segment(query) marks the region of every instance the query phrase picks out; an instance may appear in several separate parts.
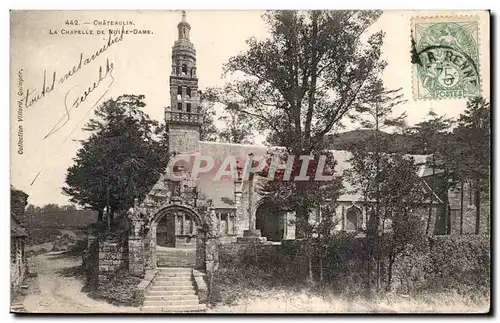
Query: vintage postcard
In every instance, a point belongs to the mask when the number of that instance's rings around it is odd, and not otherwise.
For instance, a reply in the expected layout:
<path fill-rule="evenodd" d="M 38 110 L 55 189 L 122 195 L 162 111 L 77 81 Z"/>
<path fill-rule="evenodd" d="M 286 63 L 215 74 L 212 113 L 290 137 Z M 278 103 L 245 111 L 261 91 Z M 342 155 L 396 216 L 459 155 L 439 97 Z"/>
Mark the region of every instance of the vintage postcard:
<path fill-rule="evenodd" d="M 334 313 L 489 313 L 491 284 L 490 131 L 490 13 L 486 11 L 389 11 L 367 10 L 295 11 L 34 11 L 13 10 L 10 14 L 11 276 L 11 313 Z"/>

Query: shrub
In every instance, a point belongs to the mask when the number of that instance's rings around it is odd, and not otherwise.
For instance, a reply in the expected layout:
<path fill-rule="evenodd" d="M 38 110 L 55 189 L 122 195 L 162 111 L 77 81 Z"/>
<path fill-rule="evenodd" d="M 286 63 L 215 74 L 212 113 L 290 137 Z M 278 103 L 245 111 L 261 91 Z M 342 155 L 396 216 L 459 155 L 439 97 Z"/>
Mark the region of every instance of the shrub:
<path fill-rule="evenodd" d="M 429 260 L 425 269 L 426 288 L 438 290 L 456 290 L 462 293 L 478 292 L 483 293 L 488 292 L 490 287 L 490 242 L 489 237 L 474 235 L 463 235 L 459 236 L 438 236 L 429 238 Z"/>
<path fill-rule="evenodd" d="M 490 244 L 489 237 L 481 236 L 463 235 L 461 236 L 440 236 L 424 237 L 420 242 L 408 245 L 403 252 L 396 257 L 392 274 L 392 286 L 395 291 L 405 294 L 448 292 L 456 292 L 466 296 L 489 295 L 490 281 Z M 285 242 L 280 246 L 255 245 L 251 246 L 233 245 L 221 248 L 221 268 L 214 278 L 214 297 L 223 301 L 232 302 L 250 289 L 272 288 L 282 286 L 303 286 L 308 276 L 308 262 L 304 254 L 304 242 L 300 241 Z M 316 287 L 323 287 L 347 297 L 354 296 L 367 291 L 369 256 L 369 251 L 373 242 L 368 238 L 355 237 L 351 234 L 339 233 L 327 241 L 316 241 L 312 244 L 314 251 L 313 271 Z M 381 289 L 387 286 L 387 256 L 381 262 Z M 374 286 L 376 274 L 374 270 L 371 277 Z M 322 268 L 323 280 L 319 280 Z"/>
<path fill-rule="evenodd" d="M 61 235 L 61 231 L 57 229 L 47 228 L 40 229 L 32 228 L 30 228 L 28 234 L 27 245 L 37 245 L 41 244 L 56 241 L 57 237 Z"/>

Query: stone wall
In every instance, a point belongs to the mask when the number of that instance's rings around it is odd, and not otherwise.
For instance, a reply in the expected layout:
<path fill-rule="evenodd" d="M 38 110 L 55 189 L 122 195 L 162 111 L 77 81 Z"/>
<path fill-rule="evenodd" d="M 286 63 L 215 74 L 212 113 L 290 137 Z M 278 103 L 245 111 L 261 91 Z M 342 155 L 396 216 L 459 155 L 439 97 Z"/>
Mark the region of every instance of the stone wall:
<path fill-rule="evenodd" d="M 83 267 L 87 280 L 86 285 L 94 288 L 98 284 L 99 268 L 99 246 L 97 238 L 89 232 L 87 249 L 84 252 L 82 256 L 82 263 Z"/>
<path fill-rule="evenodd" d="M 199 126 L 178 124 L 173 123 L 168 125 L 169 129 L 169 148 L 171 152 L 181 153 L 180 154 L 199 150 Z"/>
<path fill-rule="evenodd" d="M 133 275 L 139 277 L 143 277 L 145 270 L 145 256 L 144 244 L 143 239 L 139 238 L 129 238 L 128 253 L 128 262 L 129 272 Z"/>
<path fill-rule="evenodd" d="M 99 282 L 100 284 L 108 280 L 108 276 L 119 269 L 127 266 L 128 252 L 128 248 L 124 244 L 117 242 L 101 241 L 103 242 L 99 242 Z"/>

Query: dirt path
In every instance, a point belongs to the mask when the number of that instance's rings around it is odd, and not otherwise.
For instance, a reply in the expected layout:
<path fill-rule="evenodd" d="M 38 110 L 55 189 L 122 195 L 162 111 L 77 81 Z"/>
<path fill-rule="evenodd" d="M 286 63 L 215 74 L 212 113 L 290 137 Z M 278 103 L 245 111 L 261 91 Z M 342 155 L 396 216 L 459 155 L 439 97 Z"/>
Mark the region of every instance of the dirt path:
<path fill-rule="evenodd" d="M 68 257 L 59 252 L 52 252 L 30 258 L 32 270 L 38 274 L 37 278 L 39 293 L 29 295 L 24 299 L 23 304 L 27 312 L 40 313 L 138 313 L 140 309 L 133 307 L 121 307 L 112 305 L 103 301 L 94 300 L 90 298 L 82 291 L 83 281 L 75 277 L 63 275 L 65 271 L 69 271 L 73 268 L 80 265 L 81 261 L 81 257 Z"/>

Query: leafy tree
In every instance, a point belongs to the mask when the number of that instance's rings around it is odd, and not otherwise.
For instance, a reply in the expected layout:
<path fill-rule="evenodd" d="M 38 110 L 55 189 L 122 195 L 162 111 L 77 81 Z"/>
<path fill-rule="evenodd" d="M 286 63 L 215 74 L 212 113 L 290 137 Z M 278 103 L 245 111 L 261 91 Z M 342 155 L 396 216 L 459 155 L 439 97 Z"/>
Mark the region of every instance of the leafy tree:
<path fill-rule="evenodd" d="M 337 223 L 331 217 L 342 188 L 342 179 L 337 176 L 332 179 L 321 180 L 316 175 L 333 176 L 336 163 L 331 152 L 322 152 L 315 155 L 311 154 L 309 162 L 304 174 L 301 173 L 303 160 L 280 149 L 271 150 L 265 168 L 258 174 L 268 180 L 258 181 L 257 190 L 265 202 L 277 206 L 283 211 L 290 211 L 298 213 L 302 210 L 309 213 L 313 210 L 317 212 L 321 210 L 326 214 L 317 221 L 311 222 L 308 217 L 295 216 L 294 224 L 301 230 L 295 234 L 304 241 L 304 253 L 308 260 L 308 281 L 313 283 L 312 264 L 314 257 L 318 250 L 324 255 L 327 250 L 325 244 L 330 237 L 331 232 Z M 299 194 L 294 194 L 299 188 L 307 191 L 307 199 L 302 199 Z M 276 167 L 279 165 L 291 165 L 290 169 Z M 304 176 L 308 178 L 298 180 L 298 176 Z M 323 276 L 323 272 L 320 272 L 320 280 Z"/>
<path fill-rule="evenodd" d="M 24 211 L 28 214 L 39 214 L 41 212 L 41 208 L 39 206 L 35 206 L 35 205 L 30 204 L 26 207 L 26 211 Z"/>
<path fill-rule="evenodd" d="M 284 147 L 290 155 L 307 155 L 311 153 L 315 155 L 324 150 L 324 137 L 342 122 L 343 118 L 355 113 L 359 109 L 372 102 L 376 93 L 384 102 L 392 99 L 383 88 L 381 76 L 386 64 L 381 58 L 381 49 L 384 36 L 383 32 L 377 32 L 370 36 L 365 43 L 361 39 L 366 31 L 382 14 L 378 11 L 270 11 L 263 16 L 269 28 L 270 36 L 264 40 L 251 39 L 247 41 L 249 50 L 231 58 L 225 66 L 225 73 L 241 76 L 227 83 L 223 90 L 226 101 L 233 102 L 234 110 L 247 115 L 257 131 L 268 135 L 268 143 Z M 309 183 L 298 183 L 289 196 L 290 201 L 302 201 L 297 207 L 296 212 L 302 223 L 306 223 L 314 200 L 310 196 Z M 296 232 L 301 233 L 302 229 L 298 227 Z"/>
<path fill-rule="evenodd" d="M 380 181 L 379 194 L 381 210 L 381 228 L 380 247 L 377 251 L 379 254 L 378 259 L 387 258 L 387 281 L 386 290 L 390 289 L 392 281 L 393 266 L 396 258 L 406 250 L 408 246 L 418 244 L 425 238 L 424 229 L 424 224 L 418 211 L 422 204 L 426 200 L 424 183 L 417 173 L 417 168 L 412 157 L 405 156 L 396 152 L 395 154 L 383 155 L 381 159 L 381 167 L 384 171 L 380 173 Z"/>
<path fill-rule="evenodd" d="M 346 176 L 359 191 L 363 192 L 365 210 L 367 211 L 369 204 L 375 203 L 369 221 L 370 224 L 367 231 L 373 242 L 369 251 L 370 259 L 375 255 L 376 257 L 376 274 L 377 290 L 380 285 L 380 271 L 379 228 L 381 220 L 381 185 L 383 184 L 385 168 L 381 165 L 391 149 L 391 137 L 387 136 L 382 130 L 390 128 L 397 132 L 406 132 L 406 114 L 404 113 L 398 116 L 393 116 L 393 108 L 404 101 L 399 89 L 387 91 L 378 83 L 373 94 L 372 102 L 367 104 L 361 105 L 357 110 L 362 114 L 351 117 L 358 121 L 365 128 L 371 130 L 371 135 L 362 140 L 353 144 L 350 150 L 354 153 L 350 161 L 353 169 L 346 171 Z M 372 265 L 370 261 L 368 269 L 368 289 L 371 289 L 371 285 Z"/>
<path fill-rule="evenodd" d="M 20 222 L 22 222 L 27 204 L 27 200 L 29 196 L 28 194 L 21 190 L 16 189 L 12 186 L 10 187 L 11 197 L 11 217 Z"/>
<path fill-rule="evenodd" d="M 447 195 L 452 172 L 448 157 L 450 153 L 451 143 L 449 133 L 453 124 L 453 120 L 444 116 L 439 116 L 431 109 L 426 120 L 415 125 L 413 129 L 414 135 L 418 142 L 420 153 L 424 155 L 430 155 L 430 159 L 426 160 L 426 166 L 429 166 L 432 171 L 431 177 L 426 179 L 431 189 L 429 193 L 430 203 L 434 203 L 434 192 L 437 192 L 445 201 L 448 200 Z M 446 213 L 446 208 L 442 210 L 444 222 L 445 232 L 449 234 L 450 226 L 450 222 Z M 432 208 L 429 208 L 426 230 L 428 234 L 432 215 Z M 437 171 L 441 174 L 437 177 Z M 439 233 L 437 230 L 435 233 Z"/>
<path fill-rule="evenodd" d="M 489 199 L 490 171 L 490 166 L 491 162 L 490 157 L 490 122 L 491 118 L 490 103 L 483 98 L 479 97 L 470 99 L 467 103 L 465 112 L 461 114 L 458 120 L 458 126 L 453 130 L 456 137 L 456 148 L 455 161 L 457 159 L 456 176 L 463 181 L 466 180 L 473 182 L 475 209 L 476 207 L 476 220 L 475 231 L 477 235 L 480 231 L 480 206 L 483 193 L 485 193 L 487 199 Z"/>
<path fill-rule="evenodd" d="M 213 142 L 218 141 L 219 131 L 215 124 L 215 118 L 216 114 L 214 105 L 216 104 L 214 92 L 210 89 L 202 93 L 200 90 L 200 103 L 199 107 L 200 111 L 202 125 L 200 131 L 200 140 L 205 141 L 211 141 Z"/>
<path fill-rule="evenodd" d="M 84 130 L 91 133 L 88 139 L 81 141 L 82 146 L 77 152 L 74 165 L 68 168 L 65 186 L 62 191 L 71 197 L 70 201 L 86 208 L 99 210 L 99 220 L 102 221 L 104 208 L 108 208 L 110 219 L 117 213 L 123 212 L 133 205 L 134 198 L 143 198 L 154 184 L 168 162 L 168 151 L 166 147 L 164 126 L 162 127 L 141 110 L 145 105 L 143 95 L 123 95 L 115 99 L 109 99 L 96 109 L 95 116 L 85 125 Z"/>
<path fill-rule="evenodd" d="M 220 130 L 219 135 L 221 142 L 248 144 L 252 143 L 253 137 L 253 126 L 248 115 L 239 112 L 239 106 L 234 108 L 234 104 L 230 103 L 225 107 L 225 113 L 218 119 L 225 124 L 224 128 Z"/>
<path fill-rule="evenodd" d="M 32 214 L 34 215 L 39 214 L 43 214 L 60 212 L 73 211 L 77 210 L 76 206 L 72 204 L 63 205 L 53 204 L 55 203 L 50 203 L 41 207 L 30 204 L 26 207 L 26 209 L 25 213 L 28 214 Z"/>

